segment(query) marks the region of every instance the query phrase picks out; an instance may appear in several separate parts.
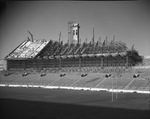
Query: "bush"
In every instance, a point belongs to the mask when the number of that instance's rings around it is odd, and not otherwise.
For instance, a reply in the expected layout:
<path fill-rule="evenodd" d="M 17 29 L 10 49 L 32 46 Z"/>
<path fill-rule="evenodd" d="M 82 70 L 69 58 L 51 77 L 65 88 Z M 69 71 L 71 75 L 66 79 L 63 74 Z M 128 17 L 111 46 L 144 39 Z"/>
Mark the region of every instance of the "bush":
<path fill-rule="evenodd" d="M 143 59 L 145 59 L 141 56 L 140 56 L 136 50 L 129 50 L 131 51 L 127 51 L 127 55 L 131 61 L 130 62 L 132 66 L 139 65 L 137 64 L 142 64 L 143 63 Z"/>

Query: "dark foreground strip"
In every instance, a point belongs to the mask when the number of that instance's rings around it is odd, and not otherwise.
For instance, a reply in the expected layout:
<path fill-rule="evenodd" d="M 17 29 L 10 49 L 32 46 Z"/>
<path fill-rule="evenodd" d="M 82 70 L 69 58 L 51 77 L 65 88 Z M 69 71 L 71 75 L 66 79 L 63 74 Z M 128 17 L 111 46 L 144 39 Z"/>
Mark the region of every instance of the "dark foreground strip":
<path fill-rule="evenodd" d="M 29 101 L 25 100 L 7 99 L 2 99 L 1 97 L 0 102 L 0 109 L 1 119 L 9 119 L 7 118 L 14 119 L 31 119 L 29 118 L 36 119 L 149 119 L 150 115 L 149 114 L 149 110 L 145 111 L 138 110 L 124 109 L 113 108 L 103 107 L 88 106 L 68 104 L 54 103 L 49 102 Z"/>

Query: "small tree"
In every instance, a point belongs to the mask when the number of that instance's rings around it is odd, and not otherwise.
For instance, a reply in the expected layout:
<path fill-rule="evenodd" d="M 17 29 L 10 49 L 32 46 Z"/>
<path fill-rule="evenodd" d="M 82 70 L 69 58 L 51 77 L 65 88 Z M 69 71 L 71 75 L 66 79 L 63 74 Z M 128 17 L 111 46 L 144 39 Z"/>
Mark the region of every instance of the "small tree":
<path fill-rule="evenodd" d="M 132 48 L 131 50 L 127 51 L 127 56 L 129 57 L 131 65 L 134 66 L 140 64 L 144 63 L 143 62 L 143 57 L 139 55 L 138 51 L 136 51 L 136 50 Z"/>

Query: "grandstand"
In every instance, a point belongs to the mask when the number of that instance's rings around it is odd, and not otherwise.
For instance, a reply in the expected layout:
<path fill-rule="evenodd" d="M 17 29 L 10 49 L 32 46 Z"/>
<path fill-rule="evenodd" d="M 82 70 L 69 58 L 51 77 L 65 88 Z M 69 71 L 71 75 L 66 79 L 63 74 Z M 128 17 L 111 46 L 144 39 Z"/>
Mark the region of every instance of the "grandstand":
<path fill-rule="evenodd" d="M 92 40 L 88 43 L 86 39 L 86 42 L 81 43 L 81 40 L 79 40 L 79 28 L 80 28 L 79 24 L 78 24 L 74 22 L 68 22 L 68 41 L 67 43 L 63 43 L 60 38 L 61 38 L 61 32 L 60 34 L 59 41 L 48 40 L 42 39 L 44 40 L 37 40 L 33 39 L 33 35 L 29 32 L 31 36 L 30 40 L 28 36 L 28 39 L 24 41 L 8 55 L 4 59 L 7 60 L 7 68 L 8 70 L 15 69 L 25 69 L 32 68 L 36 69 L 53 68 L 75 67 L 83 68 L 86 67 L 101 67 L 99 68 L 108 67 L 114 67 L 118 66 L 123 67 L 134 66 L 140 63 L 142 63 L 142 58 L 134 48 L 129 49 L 124 42 L 120 41 L 115 41 L 114 37 L 112 41 L 107 41 L 107 37 L 102 43 L 101 40 L 95 41 L 94 36 L 94 28 L 93 31 L 93 36 Z"/>
<path fill-rule="evenodd" d="M 54 72 L 54 71 L 53 67 L 52 69 L 38 72 L 33 70 L 34 71 L 29 70 L 15 71 L 13 70 L 9 71 L 10 75 L 6 76 L 6 72 L 1 72 L 0 77 L 0 85 L 5 84 L 6 86 L 13 85 L 30 85 L 35 86 L 33 85 L 40 86 L 51 86 L 62 87 L 83 88 L 89 88 L 105 89 L 110 90 L 108 89 L 126 90 L 145 91 L 149 91 L 150 81 L 150 72 L 149 70 L 145 71 L 140 70 L 142 71 L 131 69 L 125 69 L 121 72 L 116 72 L 113 67 L 112 70 L 104 69 L 96 73 L 95 74 L 94 69 L 92 73 L 92 69 L 91 67 L 91 71 L 87 73 L 83 70 L 77 70 L 70 68 L 64 68 L 67 70 L 59 72 Z M 137 74 L 138 72 L 139 77 L 134 78 L 134 75 Z M 28 75 L 24 76 L 23 76 L 26 72 L 27 74 Z M 82 77 L 83 74 L 87 74 L 83 76 Z"/>
<path fill-rule="evenodd" d="M 133 47 L 130 50 L 123 41 L 114 41 L 116 40 L 108 41 L 106 38 L 102 43 L 101 40 L 95 41 L 93 35 L 93 39 L 88 43 L 87 41 L 82 43 L 79 39 L 79 25 L 73 22 L 69 22 L 69 32 L 68 36 L 70 40 L 69 42 L 65 43 L 59 39 L 59 41 L 47 40 L 37 40 L 33 39 L 33 35 L 31 35 L 31 39 L 28 39 L 24 41 L 16 48 L 9 54 L 5 58 L 7 61 L 7 68 L 9 73 L 2 72 L 0 83 L 3 84 L 17 84 L 34 85 L 57 86 L 82 87 L 95 88 L 103 88 L 112 89 L 112 88 L 129 90 L 127 89 L 139 89 L 139 86 L 143 90 L 149 90 L 149 86 L 150 82 L 149 77 L 149 72 L 146 68 L 144 72 L 140 70 L 136 69 L 135 73 L 131 67 L 143 62 L 142 61 L 143 59 Z M 134 78 L 133 75 L 137 73 L 139 77 Z M 71 24 L 73 24 L 73 29 L 71 25 Z"/>
<path fill-rule="evenodd" d="M 129 50 L 123 42 L 119 41 L 115 41 L 107 42 L 105 41 L 102 43 L 98 41 L 92 45 L 91 41 L 90 43 L 74 44 L 69 44 L 67 43 L 63 44 L 63 42 L 59 42 L 51 40 L 34 40 L 33 42 L 29 40 L 26 40 L 8 55 L 4 58 L 7 60 L 7 65 L 8 70 L 11 69 L 18 69 L 34 68 L 39 69 L 57 67 L 110 67 L 123 66 L 121 67 L 128 66 L 133 66 L 141 62 L 142 62 L 142 57 L 138 55 L 137 51 L 133 50 Z"/>

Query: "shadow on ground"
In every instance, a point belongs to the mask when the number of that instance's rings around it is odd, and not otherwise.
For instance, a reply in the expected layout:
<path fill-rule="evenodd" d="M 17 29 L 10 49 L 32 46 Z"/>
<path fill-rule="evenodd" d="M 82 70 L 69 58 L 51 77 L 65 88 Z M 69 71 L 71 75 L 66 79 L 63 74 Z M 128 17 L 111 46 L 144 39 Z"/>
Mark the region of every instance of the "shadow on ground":
<path fill-rule="evenodd" d="M 115 108 L 101 107 L 88 106 L 68 104 L 54 103 L 49 102 L 29 101 L 25 100 L 7 99 L 1 98 L 0 101 L 0 109 L 1 119 L 5 119 L 9 118 L 16 119 L 30 119 L 28 118 L 37 119 L 149 119 L 150 115 L 149 114 L 149 110 L 144 111 L 140 110 L 122 109 Z"/>

